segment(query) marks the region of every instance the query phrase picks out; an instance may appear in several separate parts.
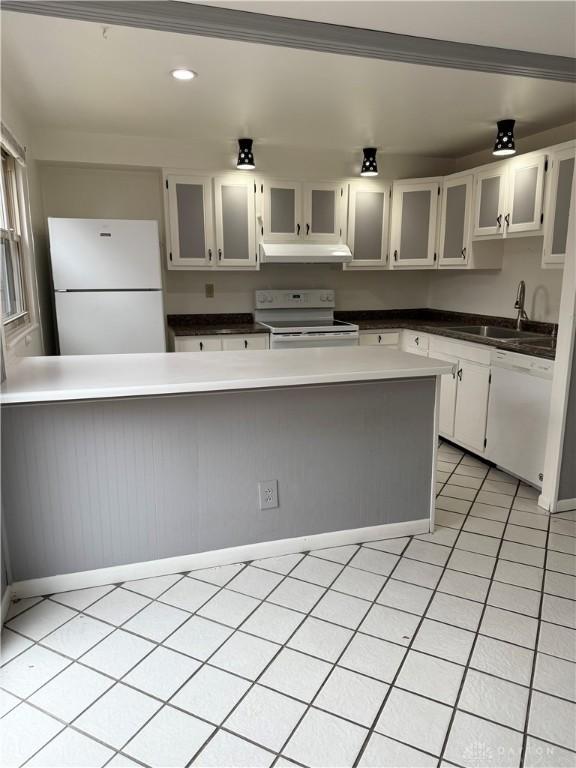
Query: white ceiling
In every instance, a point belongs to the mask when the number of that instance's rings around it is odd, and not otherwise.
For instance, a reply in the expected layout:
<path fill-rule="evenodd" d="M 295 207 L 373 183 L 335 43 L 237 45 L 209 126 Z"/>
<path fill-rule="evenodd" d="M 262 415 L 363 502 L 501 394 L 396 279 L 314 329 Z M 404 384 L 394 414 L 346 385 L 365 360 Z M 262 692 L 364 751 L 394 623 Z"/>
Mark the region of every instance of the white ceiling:
<path fill-rule="evenodd" d="M 572 84 L 427 67 L 114 26 L 104 36 L 102 25 L 7 12 L 2 13 L 2 60 L 5 82 L 37 130 L 48 129 L 176 138 L 200 142 L 229 142 L 242 135 L 253 136 L 257 143 L 279 146 L 352 150 L 372 143 L 385 153 L 456 157 L 482 149 L 492 143 L 496 119 L 515 116 L 519 137 L 574 120 L 576 87 Z M 199 78 L 191 83 L 175 82 L 167 73 L 176 66 L 188 66 L 199 72 Z"/>
<path fill-rule="evenodd" d="M 180 0 L 184 2 L 197 2 L 209 5 L 267 14 L 431 38 L 574 57 L 576 56 L 576 4 L 570 0 L 367 0 L 280 0 L 272 1 L 266 0 L 221 2 L 217 0 Z"/>

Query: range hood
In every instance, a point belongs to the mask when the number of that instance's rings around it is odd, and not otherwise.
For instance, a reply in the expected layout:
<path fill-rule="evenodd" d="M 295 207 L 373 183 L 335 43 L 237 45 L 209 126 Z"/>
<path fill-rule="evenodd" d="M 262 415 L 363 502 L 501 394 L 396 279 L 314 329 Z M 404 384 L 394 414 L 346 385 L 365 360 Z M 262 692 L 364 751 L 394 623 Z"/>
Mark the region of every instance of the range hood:
<path fill-rule="evenodd" d="M 261 263 L 284 263 L 288 264 L 305 263 L 345 263 L 352 261 L 352 254 L 347 244 L 313 244 L 305 243 L 283 244 L 261 243 L 260 248 L 260 257 Z"/>

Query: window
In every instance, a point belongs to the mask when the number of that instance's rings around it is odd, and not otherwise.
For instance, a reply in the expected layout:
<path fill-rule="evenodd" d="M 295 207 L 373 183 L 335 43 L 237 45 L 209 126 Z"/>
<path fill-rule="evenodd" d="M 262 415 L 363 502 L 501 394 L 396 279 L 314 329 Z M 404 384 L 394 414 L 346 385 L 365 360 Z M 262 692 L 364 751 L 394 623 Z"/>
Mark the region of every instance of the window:
<path fill-rule="evenodd" d="M 2 290 L 2 320 L 8 331 L 28 323 L 28 300 L 26 288 L 22 238 L 22 220 L 19 202 L 16 160 L 2 148 L 1 155 L 0 223 L 1 286 Z"/>

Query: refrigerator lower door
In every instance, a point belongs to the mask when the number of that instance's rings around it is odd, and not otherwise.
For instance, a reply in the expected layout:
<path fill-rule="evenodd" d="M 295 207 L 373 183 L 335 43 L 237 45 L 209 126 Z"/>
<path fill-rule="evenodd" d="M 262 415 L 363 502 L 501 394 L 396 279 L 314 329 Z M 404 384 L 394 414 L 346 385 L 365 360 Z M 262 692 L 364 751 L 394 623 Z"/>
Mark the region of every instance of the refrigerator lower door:
<path fill-rule="evenodd" d="M 166 352 L 163 300 L 162 291 L 128 291 L 98 292 L 83 291 L 79 292 L 55 292 L 55 298 L 60 354 L 66 355 L 155 352 Z"/>

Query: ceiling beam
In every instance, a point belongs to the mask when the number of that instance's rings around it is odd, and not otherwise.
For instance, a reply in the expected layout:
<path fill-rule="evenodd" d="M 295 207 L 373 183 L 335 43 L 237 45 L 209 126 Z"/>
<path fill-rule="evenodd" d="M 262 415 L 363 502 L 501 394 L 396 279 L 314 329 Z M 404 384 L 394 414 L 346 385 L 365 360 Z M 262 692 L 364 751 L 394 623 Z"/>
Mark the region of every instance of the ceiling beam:
<path fill-rule="evenodd" d="M 169 0 L 2 0 L 2 10 L 12 11 L 113 25 L 118 25 L 247 42 L 430 66 L 570 82 L 576 82 L 576 59 L 566 57 L 426 38 L 282 17 Z"/>

